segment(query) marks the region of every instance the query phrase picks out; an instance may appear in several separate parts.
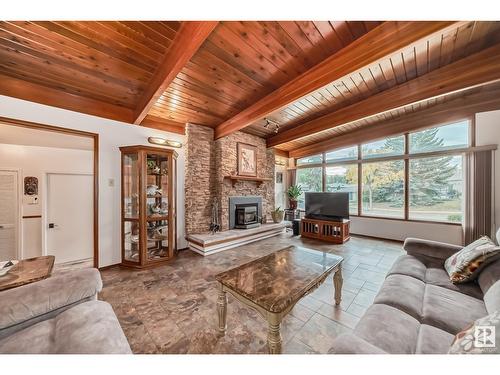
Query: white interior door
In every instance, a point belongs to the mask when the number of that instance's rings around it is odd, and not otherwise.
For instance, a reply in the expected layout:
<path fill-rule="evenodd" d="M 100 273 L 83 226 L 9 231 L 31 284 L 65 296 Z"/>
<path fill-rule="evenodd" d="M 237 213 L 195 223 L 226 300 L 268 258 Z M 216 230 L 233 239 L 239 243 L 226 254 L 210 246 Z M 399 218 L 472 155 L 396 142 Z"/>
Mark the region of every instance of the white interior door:
<path fill-rule="evenodd" d="M 76 262 L 93 258 L 93 175 L 61 174 L 47 174 L 47 235 L 46 239 L 48 255 L 54 255 L 56 263 Z"/>
<path fill-rule="evenodd" d="M 19 208 L 18 185 L 18 175 L 16 171 L 4 171 L 0 170 L 0 260 L 10 260 L 19 258 L 18 247 L 18 242 L 19 230 L 18 226 L 19 220 Z"/>

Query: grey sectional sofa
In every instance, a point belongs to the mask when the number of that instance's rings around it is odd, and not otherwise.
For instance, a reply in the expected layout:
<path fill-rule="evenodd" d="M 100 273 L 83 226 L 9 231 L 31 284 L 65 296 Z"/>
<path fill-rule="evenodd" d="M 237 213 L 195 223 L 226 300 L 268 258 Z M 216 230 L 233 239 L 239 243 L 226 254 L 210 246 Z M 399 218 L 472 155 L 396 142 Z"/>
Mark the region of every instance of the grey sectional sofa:
<path fill-rule="evenodd" d="M 409 238 L 403 243 L 407 254 L 400 257 L 389 272 L 373 304 L 366 312 L 354 329 L 353 333 L 341 335 L 334 341 L 332 353 L 345 354 L 374 354 L 378 353 L 421 354 L 440 354 L 447 353 L 454 339 L 455 335 L 477 319 L 500 310 L 500 260 L 486 266 L 482 271 L 477 281 L 459 285 L 452 284 L 447 273 L 443 267 L 445 259 L 462 248 L 461 247 L 438 242 Z M 500 229 L 497 233 L 497 241 L 500 241 Z"/>
<path fill-rule="evenodd" d="M 111 307 L 108 303 L 97 300 L 97 294 L 103 287 L 98 269 L 82 269 L 56 275 L 44 280 L 16 288 L 0 292 L 0 353 L 60 354 L 64 353 L 79 354 L 108 354 L 131 353 L 130 347 Z"/>

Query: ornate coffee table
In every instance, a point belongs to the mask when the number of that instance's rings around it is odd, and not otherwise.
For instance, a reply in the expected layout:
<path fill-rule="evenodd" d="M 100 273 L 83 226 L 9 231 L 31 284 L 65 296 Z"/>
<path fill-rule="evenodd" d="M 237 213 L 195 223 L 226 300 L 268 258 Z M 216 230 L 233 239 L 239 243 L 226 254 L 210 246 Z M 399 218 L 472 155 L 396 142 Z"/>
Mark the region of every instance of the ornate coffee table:
<path fill-rule="evenodd" d="M 333 279 L 335 288 L 334 299 L 336 305 L 340 304 L 341 298 L 342 279 L 341 266 L 343 258 L 339 256 L 301 247 L 289 246 L 278 251 L 238 267 L 216 275 L 216 279 L 219 283 L 219 294 L 217 302 L 219 321 L 219 331 L 223 336 L 226 332 L 227 302 L 226 292 L 231 293 L 236 299 L 253 308 L 268 322 L 268 345 L 270 354 L 281 353 L 281 341 L 280 326 L 283 319 L 299 300 L 314 290 L 334 271 Z"/>

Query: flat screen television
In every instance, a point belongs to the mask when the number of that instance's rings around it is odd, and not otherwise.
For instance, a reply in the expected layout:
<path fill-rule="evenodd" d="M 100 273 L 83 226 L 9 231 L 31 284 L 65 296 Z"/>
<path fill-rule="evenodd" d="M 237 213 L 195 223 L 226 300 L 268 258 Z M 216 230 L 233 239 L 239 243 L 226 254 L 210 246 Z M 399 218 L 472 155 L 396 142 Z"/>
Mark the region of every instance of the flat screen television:
<path fill-rule="evenodd" d="M 349 219 L 349 193 L 331 192 L 326 192 L 322 193 L 318 192 L 305 192 L 305 214 L 306 218 L 324 220 L 334 220 Z"/>

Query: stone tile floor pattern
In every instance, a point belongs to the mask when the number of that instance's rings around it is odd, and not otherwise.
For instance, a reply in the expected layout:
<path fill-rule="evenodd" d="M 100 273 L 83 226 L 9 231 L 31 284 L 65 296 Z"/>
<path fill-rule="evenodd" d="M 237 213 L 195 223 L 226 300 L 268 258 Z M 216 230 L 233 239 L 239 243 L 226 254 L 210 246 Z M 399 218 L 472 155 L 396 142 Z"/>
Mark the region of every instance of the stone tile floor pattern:
<path fill-rule="evenodd" d="M 268 254 L 291 244 L 334 253 L 344 257 L 343 270 L 344 280 L 341 305 L 335 308 L 333 298 L 333 280 L 330 276 L 322 286 L 299 302 L 284 320 L 282 325 L 283 353 L 295 354 L 308 353 L 328 353 L 336 336 L 352 330 L 364 312 L 372 303 L 389 269 L 397 257 L 403 254 L 401 243 L 358 237 L 353 237 L 346 244 L 338 245 L 284 234 L 204 257 L 187 250 L 181 251 L 176 259 L 166 265 L 146 270 L 132 270 L 116 267 L 102 271 L 104 287 L 99 297 L 112 305 L 134 353 L 267 353 L 267 323 L 255 311 L 239 302 L 228 294 L 227 333 L 223 338 L 217 335 L 216 286 L 215 274 Z"/>

